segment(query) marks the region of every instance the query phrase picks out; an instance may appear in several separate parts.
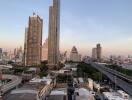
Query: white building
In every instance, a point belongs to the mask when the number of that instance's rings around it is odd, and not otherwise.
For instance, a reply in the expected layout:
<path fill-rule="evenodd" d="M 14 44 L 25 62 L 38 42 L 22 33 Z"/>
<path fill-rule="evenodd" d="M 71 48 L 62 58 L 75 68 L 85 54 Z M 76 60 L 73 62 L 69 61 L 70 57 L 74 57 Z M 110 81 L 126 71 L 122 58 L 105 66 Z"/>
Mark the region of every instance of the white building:
<path fill-rule="evenodd" d="M 90 93 L 90 91 L 84 88 L 79 88 L 79 89 L 74 91 L 78 94 L 80 94 L 76 96 L 76 100 L 95 100 L 94 96 Z"/>
<path fill-rule="evenodd" d="M 70 60 L 74 62 L 80 62 L 81 60 L 81 55 L 79 54 L 78 53 L 77 49 L 74 45 L 73 47 L 70 54 Z"/>
<path fill-rule="evenodd" d="M 93 90 L 93 80 L 89 78 L 88 79 L 88 86 L 90 90 Z"/>
<path fill-rule="evenodd" d="M 116 92 L 103 92 L 104 98 L 106 100 L 132 100 L 129 95 L 124 92 L 125 91 L 119 90 Z"/>
<path fill-rule="evenodd" d="M 129 100 L 130 96 L 128 94 L 121 90 L 116 91 L 118 92 L 120 96 L 124 99 L 128 99 Z"/>
<path fill-rule="evenodd" d="M 68 100 L 67 93 L 67 88 L 56 88 L 52 90 L 50 94 L 46 99 L 47 100 Z"/>
<path fill-rule="evenodd" d="M 101 87 L 100 84 L 99 84 L 95 82 L 93 82 L 93 87 L 99 91 Z"/>

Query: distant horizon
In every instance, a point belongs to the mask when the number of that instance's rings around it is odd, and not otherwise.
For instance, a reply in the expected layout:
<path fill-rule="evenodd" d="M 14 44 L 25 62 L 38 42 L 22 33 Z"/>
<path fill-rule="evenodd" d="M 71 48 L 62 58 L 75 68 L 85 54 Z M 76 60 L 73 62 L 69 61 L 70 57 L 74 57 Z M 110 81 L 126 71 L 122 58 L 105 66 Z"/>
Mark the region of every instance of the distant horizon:
<path fill-rule="evenodd" d="M 103 51 L 103 56 L 114 55 L 123 55 L 125 56 L 132 55 L 132 11 L 132 5 L 131 7 L 132 1 L 130 0 L 106 0 L 91 0 L 84 0 L 82 3 L 82 0 L 61 0 L 61 21 L 60 42 L 60 51 L 62 52 L 67 51 L 71 51 L 72 47 L 76 46 L 80 54 L 85 55 L 90 55 L 91 57 L 92 48 L 94 48 L 98 42 L 99 43 L 100 43 L 102 47 Z M 32 15 L 33 11 L 34 12 L 40 16 L 44 21 L 43 34 L 43 44 L 48 35 L 48 26 L 49 18 L 48 20 L 49 14 L 49 7 L 52 3 L 52 0 L 41 0 L 37 1 L 33 0 L 26 0 L 20 1 L 16 0 L 12 1 L 4 0 L 5 1 L 1 1 L 0 6 L 1 17 L 0 22 L 0 48 L 2 48 L 7 49 L 7 50 L 16 48 L 21 46 L 24 47 L 25 27 L 28 26 L 28 17 Z"/>

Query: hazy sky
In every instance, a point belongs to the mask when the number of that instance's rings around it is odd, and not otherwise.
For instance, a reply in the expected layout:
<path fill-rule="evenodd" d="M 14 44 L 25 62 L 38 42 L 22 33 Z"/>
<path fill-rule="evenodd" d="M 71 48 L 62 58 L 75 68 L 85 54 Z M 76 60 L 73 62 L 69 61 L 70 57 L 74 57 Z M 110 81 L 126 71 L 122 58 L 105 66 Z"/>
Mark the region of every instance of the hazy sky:
<path fill-rule="evenodd" d="M 71 50 L 72 46 L 75 45 L 78 49 L 79 52 L 83 54 L 91 54 L 91 50 L 97 43 L 101 43 L 103 48 L 103 53 L 104 55 L 109 54 L 118 54 L 125 55 L 132 54 L 132 0 L 61 0 L 61 26 L 60 45 L 61 51 L 67 50 Z M 35 12 L 42 17 L 44 21 L 43 36 L 43 40 L 44 42 L 48 35 L 48 27 L 49 7 L 52 3 L 52 0 L 1 0 L 0 3 L 0 47 L 9 49 L 17 47 L 21 45 L 23 46 L 24 38 L 24 34 L 25 28 L 28 24 L 28 17 L 34 12 Z"/>

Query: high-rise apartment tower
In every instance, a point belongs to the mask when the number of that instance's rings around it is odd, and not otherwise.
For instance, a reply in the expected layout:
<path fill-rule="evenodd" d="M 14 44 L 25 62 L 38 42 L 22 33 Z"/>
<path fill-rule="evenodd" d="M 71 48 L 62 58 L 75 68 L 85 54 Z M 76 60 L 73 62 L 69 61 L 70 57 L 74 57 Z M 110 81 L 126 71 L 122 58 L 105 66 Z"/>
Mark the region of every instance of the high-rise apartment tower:
<path fill-rule="evenodd" d="M 25 56 L 25 61 L 24 59 L 25 63 L 26 66 L 39 65 L 41 63 L 42 47 L 42 35 L 43 21 L 39 16 L 34 13 L 32 17 L 31 15 L 29 18 L 29 24 L 27 30 L 26 28 L 25 39 L 25 44 L 24 44 L 25 46 L 24 50 Z"/>

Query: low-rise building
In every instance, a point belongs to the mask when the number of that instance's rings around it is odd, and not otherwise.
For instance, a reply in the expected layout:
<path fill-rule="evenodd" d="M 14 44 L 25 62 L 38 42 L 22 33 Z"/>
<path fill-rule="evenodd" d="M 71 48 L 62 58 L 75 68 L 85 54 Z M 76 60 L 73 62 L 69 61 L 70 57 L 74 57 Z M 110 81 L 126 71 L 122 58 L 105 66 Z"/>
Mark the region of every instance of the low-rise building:
<path fill-rule="evenodd" d="M 80 88 L 77 90 L 75 90 L 75 94 L 77 94 L 75 98 L 77 99 L 75 100 L 95 100 L 94 96 L 90 93 L 90 91 L 84 88 Z"/>
<path fill-rule="evenodd" d="M 104 99 L 107 100 L 132 100 L 129 96 L 129 95 L 122 91 L 123 90 L 119 90 L 116 92 L 103 92 Z"/>
<path fill-rule="evenodd" d="M 93 82 L 93 87 L 99 91 L 100 91 L 100 87 L 101 88 L 100 84 L 99 84 L 95 82 Z"/>
<path fill-rule="evenodd" d="M 53 90 L 52 90 L 50 94 L 47 98 L 47 100 L 68 100 L 67 93 L 67 89 L 65 88 L 58 88 Z"/>
<path fill-rule="evenodd" d="M 5 97 L 4 100 L 42 100 L 46 98 L 46 95 L 47 97 L 50 93 L 53 87 L 53 83 L 52 79 L 51 79 L 44 77 L 42 79 L 38 78 L 34 78 L 27 83 L 22 86 L 22 87 L 12 91 L 10 92 L 12 93 L 8 94 L 9 95 Z"/>
<path fill-rule="evenodd" d="M 93 80 L 89 78 L 88 79 L 88 86 L 90 90 L 93 90 Z"/>

